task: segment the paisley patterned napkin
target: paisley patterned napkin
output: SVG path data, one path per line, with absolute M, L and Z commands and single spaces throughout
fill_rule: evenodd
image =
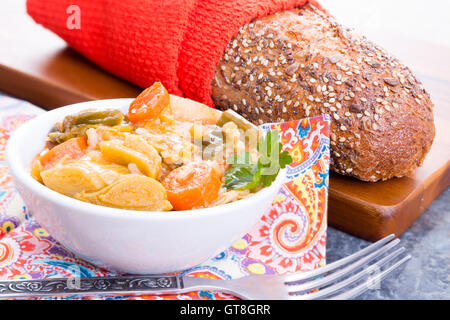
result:
M 290 181 L 283 185 L 271 207 L 252 230 L 228 249 L 207 261 L 184 272 L 183 275 L 224 279 L 236 278 L 252 274 L 286 274 L 314 269 L 325 264 L 326 234 L 327 222 L 326 218 L 329 168 L 329 132 L 330 120 L 328 115 L 278 124 L 264 125 L 265 130 L 279 129 L 284 149 L 289 151 L 294 161 L 288 169 Z M 72 277 L 78 275 L 89 277 L 119 275 L 116 272 L 99 268 L 79 258 L 59 244 L 33 217 L 14 187 L 5 159 L 5 146 L 10 135 L 21 124 L 45 111 L 23 101 L 0 94 L 0 279 L 39 279 L 53 277 Z M 186 294 L 163 296 L 98 295 L 87 297 L 75 295 L 63 299 L 235 299 L 230 294 L 200 291 Z M 59 299 L 46 297 L 40 299 Z

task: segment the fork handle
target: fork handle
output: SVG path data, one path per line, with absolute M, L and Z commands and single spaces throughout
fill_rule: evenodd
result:
M 76 294 L 86 295 L 115 293 L 122 294 L 148 294 L 152 295 L 177 294 L 200 290 L 220 290 L 222 286 L 219 284 L 227 281 L 219 280 L 178 276 L 156 275 L 144 276 L 97 277 L 87 277 L 53 278 L 34 280 L 16 280 L 0 281 L 0 298 L 15 297 L 48 296 L 64 296 Z

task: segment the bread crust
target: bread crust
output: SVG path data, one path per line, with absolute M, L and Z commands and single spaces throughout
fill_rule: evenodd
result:
M 239 32 L 230 42 L 216 70 L 212 85 L 212 97 L 216 106 L 222 110 L 232 108 L 257 124 L 266 122 L 285 121 L 328 113 L 332 118 L 330 142 L 332 151 L 331 169 L 341 174 L 352 176 L 364 181 L 376 181 L 405 176 L 421 165 L 433 142 L 435 131 L 433 116 L 433 106 L 429 95 L 409 68 L 383 49 L 339 24 L 334 19 L 310 5 L 257 19 L 242 27 Z

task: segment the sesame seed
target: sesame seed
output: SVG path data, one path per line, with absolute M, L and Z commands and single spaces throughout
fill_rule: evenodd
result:
M 346 173 L 350 173 L 354 170 L 352 168 L 348 168 L 346 171 Z
M 340 118 L 338 114 L 336 113 L 333 114 L 334 119 L 339 120 Z
M 346 131 L 347 130 L 346 126 L 342 125 L 341 124 L 340 128 L 342 131 Z
M 339 142 L 343 143 L 344 142 L 346 141 L 346 138 L 342 137 L 340 139 L 339 137 Z
M 377 124 L 373 123 L 372 126 L 373 129 L 375 130 L 379 129 L 378 128 Z
M 366 110 L 365 112 L 364 110 L 364 114 L 369 117 L 372 115 Z

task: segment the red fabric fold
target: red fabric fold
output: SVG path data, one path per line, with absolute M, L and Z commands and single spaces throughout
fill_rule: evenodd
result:
M 186 97 L 213 106 L 211 95 L 211 82 L 215 69 L 229 41 L 238 31 L 241 26 L 249 23 L 252 19 L 303 5 L 308 2 L 319 6 L 315 0 L 118 0 L 27 0 L 27 11 L 34 20 L 63 38 L 70 46 L 103 68 L 142 87 L 147 87 L 156 81 L 162 82 L 171 93 Z M 74 12 L 67 9 L 74 5 L 80 8 L 80 29 L 71 29 L 67 24 Z

